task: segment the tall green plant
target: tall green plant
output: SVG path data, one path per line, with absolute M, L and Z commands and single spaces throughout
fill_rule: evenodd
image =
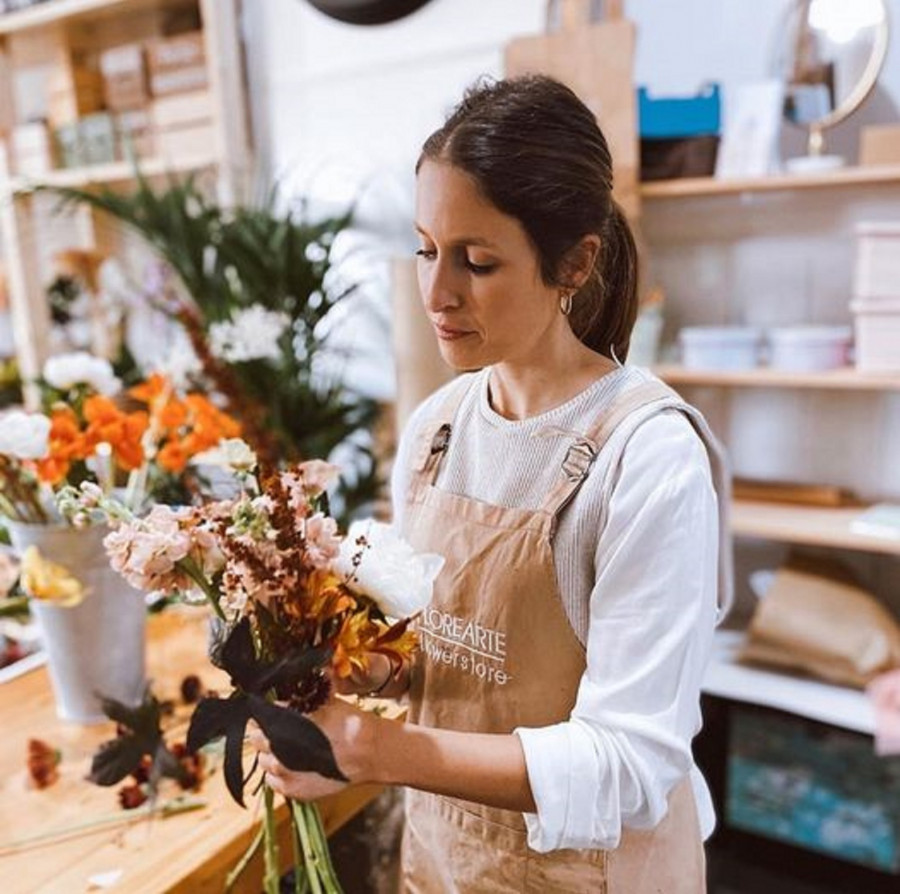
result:
M 323 382 L 312 374 L 317 360 L 329 347 L 321 323 L 337 304 L 350 298 L 357 288 L 337 283 L 331 257 L 335 238 L 351 224 L 352 212 L 311 222 L 306 215 L 277 211 L 274 192 L 260 205 L 223 208 L 199 187 L 195 177 L 169 180 L 165 188 L 157 191 L 139 174 L 134 192 L 53 189 L 63 198 L 63 205 L 83 204 L 104 212 L 138 233 L 176 273 L 194 305 L 173 309 L 172 316 L 185 326 L 206 368 L 231 403 L 230 410 L 246 421 L 249 435 L 256 433 L 257 448 L 273 460 L 325 457 L 359 430 L 372 426 L 376 410 L 375 403 L 337 382 Z M 278 342 L 278 360 L 258 359 L 225 364 L 210 355 L 205 341 L 211 325 L 229 320 L 236 310 L 258 305 L 285 314 L 290 321 Z M 370 449 L 354 442 L 357 478 L 343 489 L 348 510 L 374 498 L 377 488 L 376 471 Z

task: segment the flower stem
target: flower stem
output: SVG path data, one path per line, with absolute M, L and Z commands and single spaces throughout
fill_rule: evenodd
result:
M 292 800 L 291 807 L 294 815 L 295 825 L 300 842 L 307 876 L 312 894 L 325 894 L 320 880 L 319 861 L 312 844 L 310 832 L 307 826 L 307 820 L 304 810 L 304 805 Z
M 319 809 L 315 803 L 306 803 L 300 806 L 306 815 L 307 827 L 310 831 L 313 845 L 318 854 L 321 866 L 322 878 L 327 894 L 342 894 L 342 889 L 335 869 L 331 859 L 330 852 Z
M 270 787 L 264 786 L 264 821 L 265 859 L 264 894 L 280 894 L 280 871 L 278 855 L 277 834 L 274 812 L 274 793 Z
M 201 589 L 217 615 L 223 621 L 228 621 L 219 603 L 219 594 L 215 588 L 206 577 L 193 559 L 186 557 L 176 562 L 176 566 L 181 568 Z
M 250 861 L 260 846 L 263 840 L 265 832 L 265 826 L 261 823 L 257 832 L 248 848 L 237 864 L 232 869 L 226 877 L 225 886 L 225 893 L 229 892 L 248 865 Z
M 297 815 L 294 809 L 293 803 L 290 804 L 290 816 L 293 834 L 291 835 L 292 842 L 294 869 L 294 894 L 307 894 L 309 887 L 309 878 L 306 870 L 304 857 L 300 844 L 299 832 L 297 828 Z

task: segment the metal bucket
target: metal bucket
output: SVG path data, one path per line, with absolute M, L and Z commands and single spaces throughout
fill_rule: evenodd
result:
M 36 599 L 30 601 L 32 612 L 38 623 L 47 660 L 58 715 L 61 719 L 81 723 L 92 723 L 106 720 L 101 707 L 100 697 L 110 697 L 131 705 L 140 703 L 145 685 L 145 655 L 146 609 L 143 594 L 131 587 L 110 566 L 101 541 L 108 531 L 104 525 L 78 529 L 69 526 L 25 524 L 9 521 L 7 525 L 14 548 L 21 554 L 29 545 L 35 545 L 43 557 L 61 565 L 81 581 L 86 591 L 82 602 L 70 608 L 54 606 Z

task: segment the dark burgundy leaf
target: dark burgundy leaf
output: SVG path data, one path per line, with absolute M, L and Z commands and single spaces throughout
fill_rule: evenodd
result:
M 248 713 L 245 696 L 238 695 L 229 699 L 207 697 L 200 700 L 192 715 L 186 739 L 187 749 L 193 753 L 209 742 L 225 736 L 230 725 L 243 717 L 243 723 L 246 724 Z
M 245 729 L 250 713 L 244 715 L 243 722 L 234 722 L 227 728 L 224 761 L 224 774 L 227 787 L 234 800 L 241 806 L 245 807 L 243 796 L 244 781 L 242 756 Z
M 295 771 L 316 772 L 325 777 L 342 781 L 348 781 L 337 765 L 329 740 L 311 720 L 294 711 L 269 703 L 257 696 L 251 694 L 248 698 L 251 713 L 269 740 L 272 752 L 285 767 Z
M 143 743 L 137 736 L 127 735 L 109 741 L 103 744 L 93 756 L 88 780 L 102 786 L 108 786 L 115 785 L 131 773 L 139 764 L 144 753 Z

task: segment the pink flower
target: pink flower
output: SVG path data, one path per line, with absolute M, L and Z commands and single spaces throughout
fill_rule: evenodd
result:
M 338 466 L 319 459 L 314 459 L 299 464 L 296 468 L 297 474 L 302 478 L 307 495 L 311 497 L 317 496 L 324 491 L 337 480 L 340 470 Z
M 338 533 L 337 523 L 333 518 L 317 513 L 305 521 L 305 534 L 307 558 L 311 567 L 319 569 L 327 566 L 340 554 L 341 539 Z
M 111 566 L 133 586 L 139 589 L 169 592 L 180 589 L 190 589 L 194 584 L 181 570 L 176 568 L 176 563 L 189 555 L 192 545 L 191 530 L 183 530 L 180 522 L 190 514 L 190 510 L 174 510 L 169 506 L 157 504 L 146 517 L 121 525 L 104 538 L 104 546 L 110 559 Z
M 291 470 L 282 473 L 280 477 L 281 482 L 288 492 L 290 505 L 300 519 L 309 515 L 310 502 L 324 492 L 337 478 L 339 474 L 339 467 L 321 460 L 310 460 L 297 465 Z

